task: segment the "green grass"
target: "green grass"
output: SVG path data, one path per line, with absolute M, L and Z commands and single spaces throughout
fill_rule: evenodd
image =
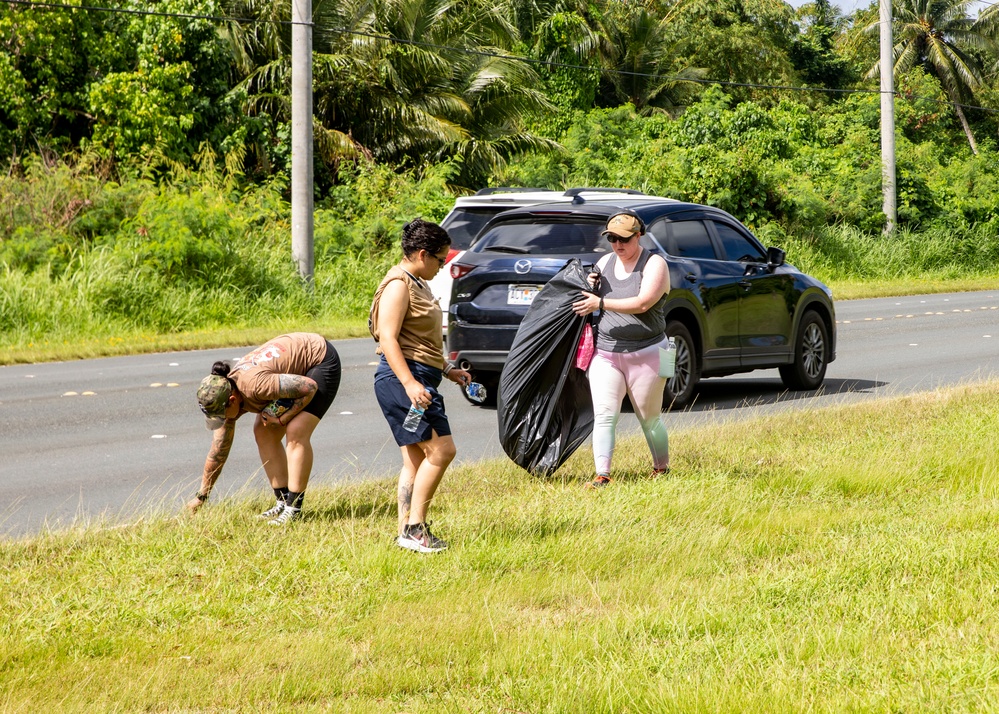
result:
M 907 397 L 709 426 L 672 434 L 674 474 L 650 481 L 645 443 L 632 437 L 619 443 L 614 486 L 595 494 L 580 488 L 592 465 L 583 449 L 550 481 L 535 480 L 504 460 L 449 470 L 433 509 L 437 532 L 453 544 L 447 553 L 421 557 L 392 546 L 395 520 L 393 483 L 368 483 L 311 491 L 307 519 L 284 532 L 262 526 L 253 517 L 265 499 L 216 502 L 195 518 L 176 518 L 173 503 L 127 527 L 88 527 L 0 545 L 0 709 L 5 711 L 670 712 L 987 712 L 999 709 L 999 489 L 995 435 L 999 426 L 999 382 Z
M 0 365 L 81 359 L 176 350 L 204 349 L 258 344 L 286 331 L 316 331 L 334 340 L 369 336 L 365 317 L 353 316 L 359 311 L 340 309 L 327 298 L 320 297 L 316 301 L 325 307 L 312 316 L 294 315 L 282 317 L 270 313 L 260 314 L 250 309 L 228 324 L 219 324 L 213 328 L 164 333 L 122 325 L 107 325 L 91 318 L 65 322 L 65 330 L 47 334 L 27 333 L 0 335 Z M 829 280 L 835 300 L 999 289 L 999 275 L 980 276 L 946 279 L 923 277 L 889 280 Z M 87 316 L 87 306 L 70 303 L 65 311 Z M 362 281 L 358 275 L 347 292 L 359 292 Z

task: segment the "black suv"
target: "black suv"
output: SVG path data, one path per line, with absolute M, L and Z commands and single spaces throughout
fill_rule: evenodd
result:
M 487 224 L 470 248 L 449 267 L 453 281 L 449 317 L 448 351 L 450 360 L 468 369 L 495 396 L 500 373 L 520 323 L 538 290 L 574 256 L 591 265 L 611 249 L 600 233 L 609 217 L 625 209 L 640 216 L 648 228 L 641 245 L 664 256 L 670 269 L 671 291 L 664 306 L 668 333 L 677 343 L 676 375 L 668 381 L 663 406 L 676 408 L 690 403 L 700 378 L 778 367 L 783 382 L 791 389 L 815 389 L 822 383 L 828 363 L 835 359 L 835 315 L 830 288 L 786 263 L 783 250 L 763 247 L 747 228 L 729 214 L 712 207 L 649 196 L 635 196 L 589 203 L 579 196 L 570 204 L 542 204 L 501 212 Z

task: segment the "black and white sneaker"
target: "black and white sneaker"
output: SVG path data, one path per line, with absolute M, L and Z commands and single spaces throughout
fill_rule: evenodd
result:
M 446 542 L 432 534 L 428 523 L 414 524 L 406 526 L 404 534 L 398 537 L 397 543 L 400 547 L 421 553 L 433 553 L 445 550 L 449 546 Z
M 285 502 L 281 500 L 277 500 L 274 506 L 258 515 L 257 518 L 268 520 L 273 519 L 280 515 L 284 510 L 286 506 Z
M 268 524 L 272 526 L 283 526 L 294 520 L 299 520 L 301 517 L 301 509 L 285 505 L 283 509 L 277 517 L 268 521 Z

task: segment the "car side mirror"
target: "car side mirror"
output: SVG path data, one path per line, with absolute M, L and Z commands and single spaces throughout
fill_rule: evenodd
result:
M 769 247 L 767 250 L 767 255 L 768 269 L 772 271 L 774 269 L 785 264 L 786 253 L 782 249 L 775 247 Z

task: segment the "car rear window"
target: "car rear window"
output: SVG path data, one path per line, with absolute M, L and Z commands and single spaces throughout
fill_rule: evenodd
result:
M 599 236 L 604 223 L 558 222 L 537 222 L 536 218 L 530 222 L 506 223 L 492 227 L 476 241 L 472 248 L 473 252 L 494 252 L 518 254 L 547 255 L 590 253 L 604 253 L 609 251 L 608 243 Z
M 451 249 L 465 250 L 469 247 L 474 239 L 489 220 L 503 210 L 509 210 L 510 206 L 498 206 L 494 207 L 472 208 L 455 208 L 440 225 L 448 232 L 452 242 Z

